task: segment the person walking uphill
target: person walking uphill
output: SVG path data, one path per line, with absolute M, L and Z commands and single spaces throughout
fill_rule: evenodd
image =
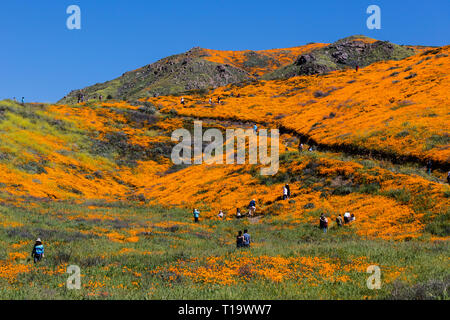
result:
M 36 241 L 32 251 L 31 255 L 34 260 L 34 263 L 36 263 L 40 261 L 44 256 L 44 247 L 40 238 L 39 237 Z
M 195 208 L 193 211 L 194 218 L 194 222 L 197 223 L 199 222 L 199 217 L 200 211 L 199 213 L 198 209 Z
M 243 239 L 244 237 L 243 246 L 246 247 L 250 247 L 251 242 L 251 238 L 250 234 L 249 234 L 247 229 L 244 230 Z

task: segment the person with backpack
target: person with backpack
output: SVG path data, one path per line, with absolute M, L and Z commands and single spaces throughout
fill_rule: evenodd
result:
M 291 193 L 289 184 L 286 184 L 287 194 L 287 195 L 288 200 L 291 196 Z
M 342 227 L 343 225 L 343 220 L 341 215 L 340 213 L 336 219 L 336 222 L 338 226 L 338 227 Z
M 249 234 L 247 229 L 244 230 L 243 239 L 244 237 L 243 246 L 246 247 L 250 247 L 251 241 L 251 236 Z
M 181 99 L 181 103 L 184 107 L 185 102 L 184 97 L 182 97 Z
M 288 190 L 286 186 L 287 185 L 283 186 L 283 200 L 286 200 L 288 197 Z
M 34 260 L 34 262 L 35 264 L 41 260 L 44 256 L 44 247 L 40 238 L 39 237 L 36 241 L 32 251 L 31 255 Z
M 224 215 L 223 211 L 221 210 L 220 210 L 218 215 L 219 219 L 223 219 Z
M 242 233 L 242 231 L 239 231 L 237 236 L 236 239 L 236 244 L 237 248 L 242 248 L 244 245 L 244 237 Z
M 258 132 L 258 128 L 256 124 L 253 125 L 253 130 L 256 135 Z
M 242 218 L 242 215 L 240 209 L 241 208 L 237 208 L 236 213 L 236 218 L 238 219 Z
M 324 233 L 327 233 L 328 225 L 328 220 L 324 214 L 323 212 L 320 217 L 319 225 L 320 229 L 322 229 Z
M 450 172 L 449 170 L 447 177 L 447 183 L 450 184 Z
M 252 199 L 249 204 L 249 216 L 253 216 L 255 214 L 256 208 L 256 200 L 254 199 Z
M 200 211 L 199 213 L 198 209 L 195 208 L 193 211 L 194 218 L 194 222 L 197 223 L 199 222 L 199 217 Z
M 302 144 L 300 141 L 298 148 L 299 152 L 302 152 L 304 148 L 303 142 Z

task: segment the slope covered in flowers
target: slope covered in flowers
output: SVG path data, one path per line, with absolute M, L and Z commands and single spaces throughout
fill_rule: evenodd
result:
M 164 112 L 175 110 L 181 115 L 209 118 L 219 118 L 269 124 L 293 131 L 319 144 L 361 149 L 386 154 L 392 157 L 415 157 L 423 161 L 431 159 L 447 167 L 450 159 L 448 124 L 450 119 L 448 89 L 450 85 L 449 73 L 450 65 L 450 46 L 427 51 L 400 61 L 390 61 L 376 63 L 357 72 L 353 70 L 338 71 L 322 76 L 303 76 L 280 81 L 261 81 L 245 85 L 232 85 L 217 89 L 204 96 L 184 96 L 188 106 L 181 106 L 177 97 L 161 97 L 147 99 Z M 222 104 L 207 108 L 209 97 L 216 101 L 217 97 L 221 97 Z

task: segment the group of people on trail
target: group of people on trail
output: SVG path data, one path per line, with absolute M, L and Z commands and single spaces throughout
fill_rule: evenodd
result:
M 181 97 L 180 102 L 180 104 L 184 106 L 186 102 L 185 101 L 184 97 Z M 211 97 L 210 97 L 208 102 L 210 103 L 208 104 L 212 106 L 213 105 L 213 101 Z M 217 98 L 217 104 L 220 104 L 221 103 L 221 99 L 219 95 Z
M 304 148 L 304 144 L 300 142 L 298 146 L 298 148 L 299 152 L 303 152 Z M 314 151 L 314 147 L 312 146 L 311 145 L 308 149 L 309 152 L 313 152 Z
M 341 214 L 338 215 L 336 219 L 336 223 L 338 227 L 342 227 L 345 224 L 347 224 L 356 220 L 355 215 L 345 211 L 343 219 Z M 319 223 L 319 228 L 325 233 L 327 232 L 328 228 L 328 219 L 323 212 L 320 216 Z
M 289 184 L 286 184 L 283 188 L 283 200 L 285 200 L 289 199 L 291 195 L 290 188 Z
M 251 237 L 246 228 L 243 234 L 242 231 L 238 231 L 238 236 L 237 234 L 236 242 L 237 248 L 248 247 L 250 247 L 251 241 Z

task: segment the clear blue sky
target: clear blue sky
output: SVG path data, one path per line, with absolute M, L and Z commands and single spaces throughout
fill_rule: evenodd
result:
M 132 70 L 172 54 L 183 52 L 195 46 L 216 49 L 240 50 L 247 49 L 255 50 L 296 46 L 312 42 L 333 42 L 348 35 L 362 34 L 382 40 L 387 40 L 400 44 L 415 44 L 441 46 L 450 44 L 450 0 L 382 0 L 287 1 L 246 0 L 88 0 L 15 0 L 0 2 L 0 99 L 25 96 L 26 101 L 54 102 L 72 90 L 115 78 L 127 71 Z M 382 30 L 368 30 L 366 26 L 366 8 L 372 4 L 380 5 L 382 12 Z M 73 4 L 80 6 L 82 13 L 82 30 L 68 30 L 66 26 L 66 8 Z

